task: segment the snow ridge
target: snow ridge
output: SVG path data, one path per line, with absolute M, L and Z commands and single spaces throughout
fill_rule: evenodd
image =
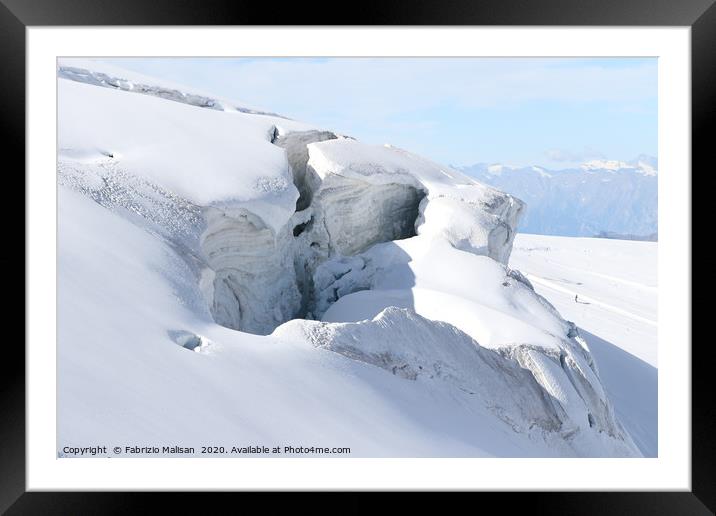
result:
M 144 79 L 137 74 L 131 74 L 108 65 L 104 65 L 94 62 L 86 63 L 91 69 L 78 66 L 72 66 L 60 63 L 58 67 L 58 77 L 87 84 L 154 96 L 199 107 L 224 111 L 234 111 L 251 114 L 264 115 L 280 118 L 287 118 L 274 113 L 267 112 L 244 107 L 214 97 L 191 92 L 188 88 L 180 86 L 168 86 L 160 85 L 148 78 Z M 145 79 L 148 79 L 151 83 L 147 84 Z M 105 71 L 97 70 L 98 66 Z M 76 62 L 76 60 L 68 60 L 68 62 Z
M 569 450 L 576 455 L 598 455 L 608 449 L 614 455 L 640 456 L 639 451 L 618 422 L 594 371 L 587 363 L 582 349 L 565 342 L 565 346 L 556 356 L 543 348 L 526 345 L 512 346 L 496 352 L 481 346 L 462 331 L 447 323 L 429 320 L 409 310 L 389 306 L 372 320 L 353 323 L 329 323 L 295 320 L 278 327 L 272 335 L 290 340 L 305 341 L 318 348 L 328 350 L 384 369 L 396 376 L 415 381 L 443 381 L 452 384 L 465 394 L 478 398 L 480 403 L 517 432 Z

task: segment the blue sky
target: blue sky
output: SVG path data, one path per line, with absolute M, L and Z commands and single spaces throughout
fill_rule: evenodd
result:
M 377 144 L 391 143 L 447 164 L 464 165 L 481 162 L 565 168 L 589 159 L 603 158 L 627 161 L 641 154 L 657 155 L 657 60 L 653 58 L 221 58 L 126 58 L 103 60 L 125 68 L 192 87 L 250 106 L 264 109 Z

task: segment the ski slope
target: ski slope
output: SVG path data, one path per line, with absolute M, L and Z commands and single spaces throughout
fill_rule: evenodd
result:
M 521 271 L 533 284 L 537 292 L 546 297 L 566 319 L 575 322 L 586 339 L 599 367 L 600 376 L 621 420 L 646 456 L 657 456 L 657 247 L 658 243 L 594 238 L 579 238 L 524 234 L 517 234 L 510 262 L 511 266 Z

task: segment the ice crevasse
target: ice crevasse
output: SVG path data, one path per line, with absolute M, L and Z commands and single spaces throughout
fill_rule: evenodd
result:
M 457 248 L 489 256 L 505 264 L 509 256 L 516 223 L 523 207 L 520 201 L 397 148 L 365 145 L 355 140 L 323 132 L 309 131 L 289 133 L 276 138 L 275 143 L 286 148 L 295 186 L 301 194 L 296 202 L 297 210 L 282 227 L 272 228 L 248 210 L 208 210 L 207 228 L 202 237 L 202 247 L 215 274 L 213 294 L 213 312 L 219 324 L 256 333 L 270 333 L 277 325 L 297 317 L 315 317 L 323 293 L 317 289 L 314 278 L 316 270 L 322 264 L 357 255 L 378 243 L 395 241 L 420 235 L 422 239 L 444 238 Z M 294 145 L 303 145 L 303 150 L 296 153 Z

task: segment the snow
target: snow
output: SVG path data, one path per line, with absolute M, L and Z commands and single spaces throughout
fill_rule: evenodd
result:
M 97 440 L 119 443 L 166 443 L 197 447 L 208 442 L 220 444 L 350 446 L 354 456 L 538 456 L 556 453 L 546 444 L 514 436 L 509 426 L 500 423 L 466 393 L 445 386 L 409 381 L 375 367 L 287 339 L 255 336 L 226 329 L 214 323 L 193 288 L 190 272 L 171 248 L 140 228 L 65 187 L 60 187 L 59 293 L 58 402 L 58 442 L 67 447 Z M 199 335 L 205 343 L 202 353 L 192 352 L 173 340 L 174 331 Z
M 492 164 L 487 167 L 487 171 L 491 174 L 493 175 L 497 175 L 501 174 L 506 167 L 504 165 L 500 164 Z
M 657 455 L 657 260 L 657 243 L 585 238 L 575 238 L 522 234 L 518 234 L 510 264 L 526 274 L 539 293 L 547 297 L 563 316 L 577 324 L 599 366 L 600 376 L 622 422 L 646 456 Z M 574 295 L 578 296 L 579 304 L 574 301 Z
M 213 109 L 270 115 L 276 117 L 280 116 L 275 114 L 248 107 L 243 103 L 217 98 L 212 94 L 171 82 L 150 77 L 104 62 L 93 59 L 81 58 L 58 58 L 57 62 L 58 72 L 58 77 L 93 85 L 145 94 L 197 106 Z
M 367 289 L 341 298 L 325 313 L 322 320 L 337 322 L 356 321 L 373 318 L 381 310 L 390 305 L 412 308 L 418 313 L 431 319 L 449 322 L 467 333 L 483 346 L 497 348 L 521 342 L 528 342 L 555 350 L 559 348 L 560 336 L 569 333 L 569 326 L 554 315 L 554 311 L 535 296 L 528 287 L 508 276 L 507 268 L 492 259 L 456 249 L 447 243 L 417 237 L 413 239 L 377 246 L 358 257 L 370 265 L 354 269 L 373 276 L 368 284 L 358 282 L 359 288 Z M 333 289 L 348 282 L 356 282 L 355 275 L 339 270 L 339 279 L 325 287 Z M 383 291 L 387 291 L 387 299 L 381 304 Z M 440 263 L 450 263 L 451 267 L 439 267 Z M 323 268 L 331 266 L 330 261 L 316 274 L 321 275 Z M 394 245 L 396 250 L 387 251 Z
M 625 168 L 629 168 L 629 165 L 625 162 L 617 160 L 611 160 L 597 159 L 595 160 L 590 160 L 583 163 L 580 167 L 584 170 L 603 170 L 616 171 Z
M 579 166 L 586 171 L 597 171 L 606 170 L 612 172 L 626 170 L 633 170 L 640 174 L 644 175 L 653 176 L 657 174 L 656 162 L 655 159 L 645 155 L 641 155 L 630 162 L 626 162 L 617 160 L 605 160 L 601 159 L 588 161 Z
M 60 191 L 59 334 L 59 442 L 70 446 L 100 438 L 118 443 L 169 442 L 184 446 L 199 446 L 204 442 L 276 445 L 308 443 L 325 446 L 350 446 L 356 456 L 542 456 L 577 454 L 580 444 L 515 432 L 516 419 L 507 425 L 474 396 L 457 388 L 447 367 L 457 367 L 460 387 L 477 390 L 490 400 L 504 398 L 499 406 L 514 417 L 517 407 L 540 414 L 534 401 L 520 402 L 520 396 L 537 396 L 536 386 L 508 376 L 471 373 L 471 364 L 447 349 L 433 348 L 445 364 L 438 382 L 425 378 L 416 382 L 334 352 L 318 351 L 289 334 L 287 327 L 302 324 L 297 320 L 281 327 L 273 337 L 259 337 L 230 330 L 214 324 L 191 280 L 191 273 L 171 248 L 142 229 L 63 186 Z M 478 357 L 475 367 L 497 367 L 493 362 L 514 370 L 517 378 L 530 379 L 514 363 L 471 347 L 466 334 L 455 340 L 428 338 L 426 331 L 456 333 L 455 329 L 420 319 L 419 331 L 410 334 L 410 325 L 397 331 L 412 343 L 408 350 L 425 365 L 438 363 L 424 348 L 437 341 L 461 347 L 463 353 L 487 355 L 487 366 Z M 186 349 L 187 335 L 198 335 L 201 351 Z M 361 340 L 376 346 L 386 339 L 365 338 Z M 412 346 L 414 338 L 423 335 L 422 348 Z M 502 382 L 513 382 L 510 390 Z M 127 248 L 139 251 L 130 255 Z
M 269 134 L 277 123 L 294 130 L 305 129 L 305 125 L 261 115 L 242 115 L 230 116 L 224 112 L 194 107 L 132 92 L 117 91 L 63 79 L 58 79 L 59 162 L 88 170 L 110 159 L 128 173 L 152 181 L 198 205 L 218 205 L 230 207 L 245 207 L 260 216 L 264 222 L 275 228 L 281 227 L 292 214 L 298 194 L 292 182 L 283 151 L 270 143 Z
M 619 429 L 613 426 L 593 434 L 586 428 L 598 424 L 583 402 L 589 396 L 565 374 L 564 365 L 567 359 L 574 365 L 582 359 L 575 355 L 563 356 L 556 362 L 533 348 L 518 348 L 511 350 L 520 357 L 517 361 L 483 348 L 454 326 L 425 319 L 411 310 L 388 307 L 372 320 L 346 324 L 293 321 L 278 328 L 274 335 L 306 341 L 314 345 L 387 370 L 398 376 L 415 381 L 445 382 L 472 396 L 499 419 L 511 426 L 515 433 L 537 440 L 544 440 L 558 449 L 587 453 L 606 448 L 619 455 L 634 453 L 632 444 L 623 442 Z M 604 393 L 588 391 L 604 404 Z M 578 371 L 592 373 L 587 367 Z M 545 392 L 557 400 L 552 402 Z M 525 358 L 532 363 L 522 363 Z
M 640 160 L 637 163 L 637 167 L 640 173 L 644 175 L 651 176 L 655 176 L 658 172 L 656 168 L 649 163 Z
M 535 166 L 531 166 L 532 172 L 533 171 L 538 173 L 540 177 L 547 178 L 549 178 L 553 177 L 552 174 L 548 173 L 544 168 Z
M 456 171 L 452 171 L 450 178 L 440 171 L 446 168 L 419 156 L 390 145 L 368 145 L 352 139 L 341 139 L 312 144 L 309 148 L 309 162 L 322 178 L 332 174 L 348 178 L 366 181 L 376 185 L 392 183 L 399 183 L 417 187 L 424 185 L 434 188 L 458 185 L 475 185 L 479 183 Z
M 273 116 L 214 109 L 128 88 L 113 87 L 59 78 L 58 236 L 58 448 L 92 442 L 163 444 L 198 448 L 204 444 L 231 445 L 351 447 L 351 456 L 604 456 L 630 457 L 652 452 L 649 409 L 626 413 L 644 400 L 619 389 L 618 370 L 637 367 L 600 347 L 608 368 L 604 385 L 590 334 L 611 340 L 620 331 L 591 324 L 602 315 L 652 317 L 650 312 L 638 312 L 639 297 L 621 303 L 595 280 L 583 294 L 595 300 L 584 334 L 535 291 L 554 276 L 539 269 L 544 257 L 516 265 L 509 261 L 523 202 L 444 166 L 391 146 L 375 146 Z M 619 342 L 621 353 L 630 344 L 647 353 L 645 344 Z M 568 243 L 564 256 L 583 264 Z M 611 277 L 609 268 L 593 272 Z M 638 263 L 639 252 L 627 257 Z
M 519 199 L 484 185 L 455 170 L 447 168 L 404 150 L 391 146 L 374 146 L 343 138 L 309 145 L 309 164 L 324 181 L 333 176 L 364 182 L 374 185 L 403 184 L 424 191 L 427 198 L 421 203 L 419 219 L 415 222 L 418 233 L 428 236 L 432 239 L 447 237 L 453 246 L 481 254 L 485 254 L 503 263 L 508 260 L 516 226 L 521 217 L 524 205 Z

